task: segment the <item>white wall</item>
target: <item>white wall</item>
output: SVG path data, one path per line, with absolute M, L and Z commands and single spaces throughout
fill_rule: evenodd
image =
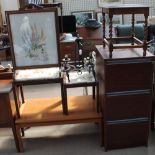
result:
M 57 2 L 62 2 L 63 6 L 63 11 L 64 15 L 68 15 L 72 13 L 70 12 L 79 11 L 94 10 L 98 9 L 98 0 L 54 0 Z M 122 0 L 123 3 L 135 3 L 144 4 L 150 6 L 150 16 L 155 16 L 155 0 Z M 127 16 L 127 19 L 125 16 L 124 20 L 125 18 L 125 23 L 130 23 L 130 16 Z M 140 20 L 144 20 L 143 16 L 141 15 L 139 15 L 135 17 L 137 18 L 135 19 Z M 54 1 L 52 0 L 47 0 L 52 3 Z
M 62 2 L 63 6 L 63 14 L 65 15 L 69 15 L 72 13 L 70 12 L 79 11 L 94 10 L 96 10 L 97 6 L 97 0 L 54 0 L 57 2 Z M 47 0 L 52 3 L 54 1 L 52 0 Z
M 155 0 L 123 0 L 125 4 L 126 3 L 141 4 L 142 4 L 146 5 L 150 7 L 149 11 L 149 15 L 152 16 L 154 16 L 155 14 Z M 142 15 L 136 15 L 136 20 L 139 21 L 144 21 L 144 16 Z M 124 18 L 124 22 L 127 23 L 131 23 L 131 16 L 127 16 Z
M 18 0 L 0 0 L 2 13 L 3 19 L 5 22 L 5 11 L 14 10 L 18 10 L 19 6 L 19 4 Z
M 79 11 L 94 10 L 98 9 L 98 0 L 54 0 L 57 2 L 62 2 L 63 6 L 63 13 L 64 15 L 68 15 L 72 13 L 70 12 Z M 4 17 L 4 10 L 15 10 L 19 8 L 18 0 L 0 0 L 0 1 L 2 5 L 3 19 Z M 125 3 L 138 3 L 145 4 L 150 6 L 150 16 L 155 15 L 155 0 L 121 0 Z M 143 17 L 139 16 L 138 15 L 138 20 L 143 20 Z M 130 17 L 126 18 L 125 23 L 129 21 L 130 21 L 129 18 Z M 48 0 L 48 1 L 52 3 L 54 1 L 52 0 Z

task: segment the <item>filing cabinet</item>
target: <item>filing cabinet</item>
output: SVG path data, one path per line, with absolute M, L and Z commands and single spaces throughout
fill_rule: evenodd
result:
M 113 52 L 113 58 L 109 58 L 109 52 L 107 47 L 103 49 L 103 45 L 99 45 L 101 46 L 97 46 L 97 64 L 96 68 L 100 86 L 99 91 L 100 96 L 101 100 L 100 101 L 102 109 L 104 128 L 103 130 L 104 140 L 104 146 L 105 150 L 122 148 L 126 147 L 147 146 L 148 142 L 149 130 L 150 119 L 152 99 L 153 66 L 153 62 L 155 58 L 151 53 L 147 52 L 147 56 L 143 57 L 143 50 L 139 48 L 137 49 L 115 49 Z

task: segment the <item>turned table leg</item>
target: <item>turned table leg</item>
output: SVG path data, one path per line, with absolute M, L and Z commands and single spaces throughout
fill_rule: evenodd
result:
M 113 46 L 112 33 L 112 28 L 113 26 L 112 21 L 113 15 L 109 15 L 109 53 L 110 51 L 109 56 L 111 59 L 112 57 Z

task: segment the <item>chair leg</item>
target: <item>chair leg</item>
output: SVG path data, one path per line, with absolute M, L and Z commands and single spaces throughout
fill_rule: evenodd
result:
M 21 128 L 21 136 L 24 137 L 25 136 L 24 129 L 25 128 Z
M 95 86 L 92 86 L 92 89 L 93 99 L 95 99 Z
M 15 125 L 12 125 L 12 130 L 14 137 L 16 148 L 18 153 L 19 151 L 20 153 L 20 147 L 17 135 L 17 131 L 16 130 Z
M 18 152 L 24 152 L 24 149 L 22 140 L 21 135 L 21 128 L 20 127 L 16 125 L 16 132 L 18 144 Z
M 83 95 L 88 95 L 88 90 L 87 86 L 85 87 L 83 87 Z
M 25 101 L 24 96 L 23 89 L 22 85 L 20 85 L 20 89 L 22 102 L 23 104 Z

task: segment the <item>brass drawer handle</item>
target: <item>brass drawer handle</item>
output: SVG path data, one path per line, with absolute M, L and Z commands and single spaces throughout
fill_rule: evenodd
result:
M 63 48 L 71 48 L 73 46 L 70 45 L 68 45 Z

